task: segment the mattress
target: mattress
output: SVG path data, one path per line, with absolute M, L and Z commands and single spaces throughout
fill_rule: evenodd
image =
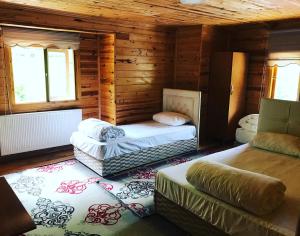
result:
M 148 122 L 135 123 L 137 124 L 123 125 L 119 126 L 125 131 L 126 137 L 114 141 L 106 142 L 99 142 L 91 138 L 85 136 L 79 132 L 74 132 L 71 137 L 70 141 L 72 145 L 93 157 L 98 160 L 102 160 L 117 156 L 134 152 L 144 149 L 153 147 L 161 145 L 169 144 L 177 141 L 193 139 L 196 135 L 196 130 L 195 126 L 191 125 L 171 126 L 166 125 L 153 121 L 146 121 Z
M 236 141 L 240 143 L 247 143 L 251 141 L 255 136 L 258 133 L 253 131 L 252 131 L 244 129 L 245 128 L 237 128 L 236 131 Z
M 237 208 L 197 190 L 187 182 L 186 177 L 187 170 L 193 163 L 198 161 L 198 159 L 159 171 L 156 180 L 156 190 L 168 199 L 174 202 L 197 215 L 202 219 L 229 234 L 234 235 L 252 236 L 253 235 L 294 235 L 296 230 L 297 222 L 300 211 L 300 187 L 299 183 L 300 175 L 300 159 L 280 154 L 270 152 L 250 147 L 247 143 L 238 147 L 221 152 L 206 156 L 200 159 L 207 159 L 221 162 L 234 167 L 264 174 L 281 179 L 287 187 L 284 204 L 272 213 L 268 215 L 261 217 L 256 216 L 241 209 Z

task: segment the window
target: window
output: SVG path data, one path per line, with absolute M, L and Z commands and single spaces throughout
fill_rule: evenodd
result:
M 48 77 L 49 87 L 49 100 L 54 101 L 75 100 L 75 84 L 74 61 L 74 57 L 73 50 L 67 49 L 66 50 L 48 49 L 47 52 Z
M 267 82 L 270 86 L 268 88 L 268 96 L 272 98 L 284 100 L 290 100 L 295 101 L 299 100 L 299 91 L 300 63 L 300 46 L 299 42 L 300 38 L 300 31 L 292 29 L 290 30 L 283 29 L 285 30 L 271 30 L 269 35 L 268 46 L 268 64 L 270 75 Z
M 277 99 L 286 100 L 297 101 L 299 100 L 300 82 L 300 65 L 292 63 L 284 66 L 281 66 L 275 65 L 272 72 L 273 76 L 272 81 L 272 98 Z
M 290 64 L 290 65 L 282 67 L 278 67 L 277 70 L 276 82 L 275 86 L 274 97 L 275 99 L 290 100 L 296 101 L 299 100 L 299 82 L 300 70 L 300 66 L 296 64 Z
M 72 49 L 45 49 L 41 47 L 23 47 L 15 46 L 11 48 L 13 84 L 13 89 L 15 101 L 15 104 L 38 103 L 57 101 L 67 101 L 76 99 L 75 90 L 75 86 L 74 53 Z
M 44 50 L 41 48 L 29 48 L 13 47 L 12 49 L 11 47 L 12 57 L 13 79 L 15 102 L 17 104 L 23 103 L 27 103 L 46 102 L 46 86 L 45 73 L 44 54 Z

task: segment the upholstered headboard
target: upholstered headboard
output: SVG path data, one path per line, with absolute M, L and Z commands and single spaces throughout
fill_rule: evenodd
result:
M 285 133 L 293 135 L 300 137 L 300 102 L 287 101 L 271 99 L 262 99 L 260 107 L 260 112 L 258 126 L 258 132 L 266 132 Z
M 196 126 L 197 130 L 197 138 L 199 138 L 200 119 L 201 99 L 201 92 L 199 91 L 180 90 L 176 89 L 164 89 L 163 92 L 163 111 L 171 111 L 180 113 L 185 114 L 192 118 L 193 124 Z

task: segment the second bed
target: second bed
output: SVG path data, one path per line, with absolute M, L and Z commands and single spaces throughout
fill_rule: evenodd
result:
M 117 126 L 125 131 L 125 137 L 119 139 L 106 142 L 101 142 L 83 135 L 79 132 L 72 133 L 71 142 L 74 147 L 74 153 L 76 158 L 91 169 L 102 176 L 106 176 L 114 174 L 149 163 L 159 161 L 166 158 L 198 150 L 198 143 L 200 120 L 201 92 L 170 89 L 164 89 L 163 94 L 163 111 L 177 112 L 191 117 L 191 123 L 178 126 L 172 126 L 153 121 L 147 121 L 139 123 Z

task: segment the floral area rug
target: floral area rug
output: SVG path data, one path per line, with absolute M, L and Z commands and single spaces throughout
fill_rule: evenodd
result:
M 192 156 L 169 159 L 165 161 L 158 164 L 145 166 L 129 172 L 126 174 L 115 177 L 111 177 L 110 179 L 104 178 L 96 182 L 99 182 L 100 186 L 109 192 L 119 200 L 121 204 L 126 206 L 136 214 L 137 216 L 142 217 L 148 216 L 154 213 L 154 198 L 155 178 L 156 174 L 160 169 L 168 167 L 173 165 L 177 165 L 196 158 L 199 158 L 199 153 L 198 155 Z
M 5 175 L 6 179 L 32 218 L 38 228 L 25 234 L 29 236 L 99 236 L 120 235 L 131 227 L 140 222 L 140 218 L 154 213 L 154 191 L 155 175 L 159 169 L 185 162 L 200 156 L 189 157 L 173 158 L 161 163 L 140 168 L 113 179 L 104 179 L 75 159 L 67 161 L 31 169 L 11 174 Z
M 106 191 L 99 187 L 97 183 L 101 178 L 95 173 L 76 160 L 68 161 L 23 171 L 7 175 L 5 177 L 30 215 L 38 228 L 26 234 L 31 236 L 36 235 L 58 236 L 62 235 L 67 236 L 81 236 L 116 235 L 130 225 L 134 224 L 140 219 L 134 214 L 123 204 Z M 136 204 L 133 200 L 131 204 Z

